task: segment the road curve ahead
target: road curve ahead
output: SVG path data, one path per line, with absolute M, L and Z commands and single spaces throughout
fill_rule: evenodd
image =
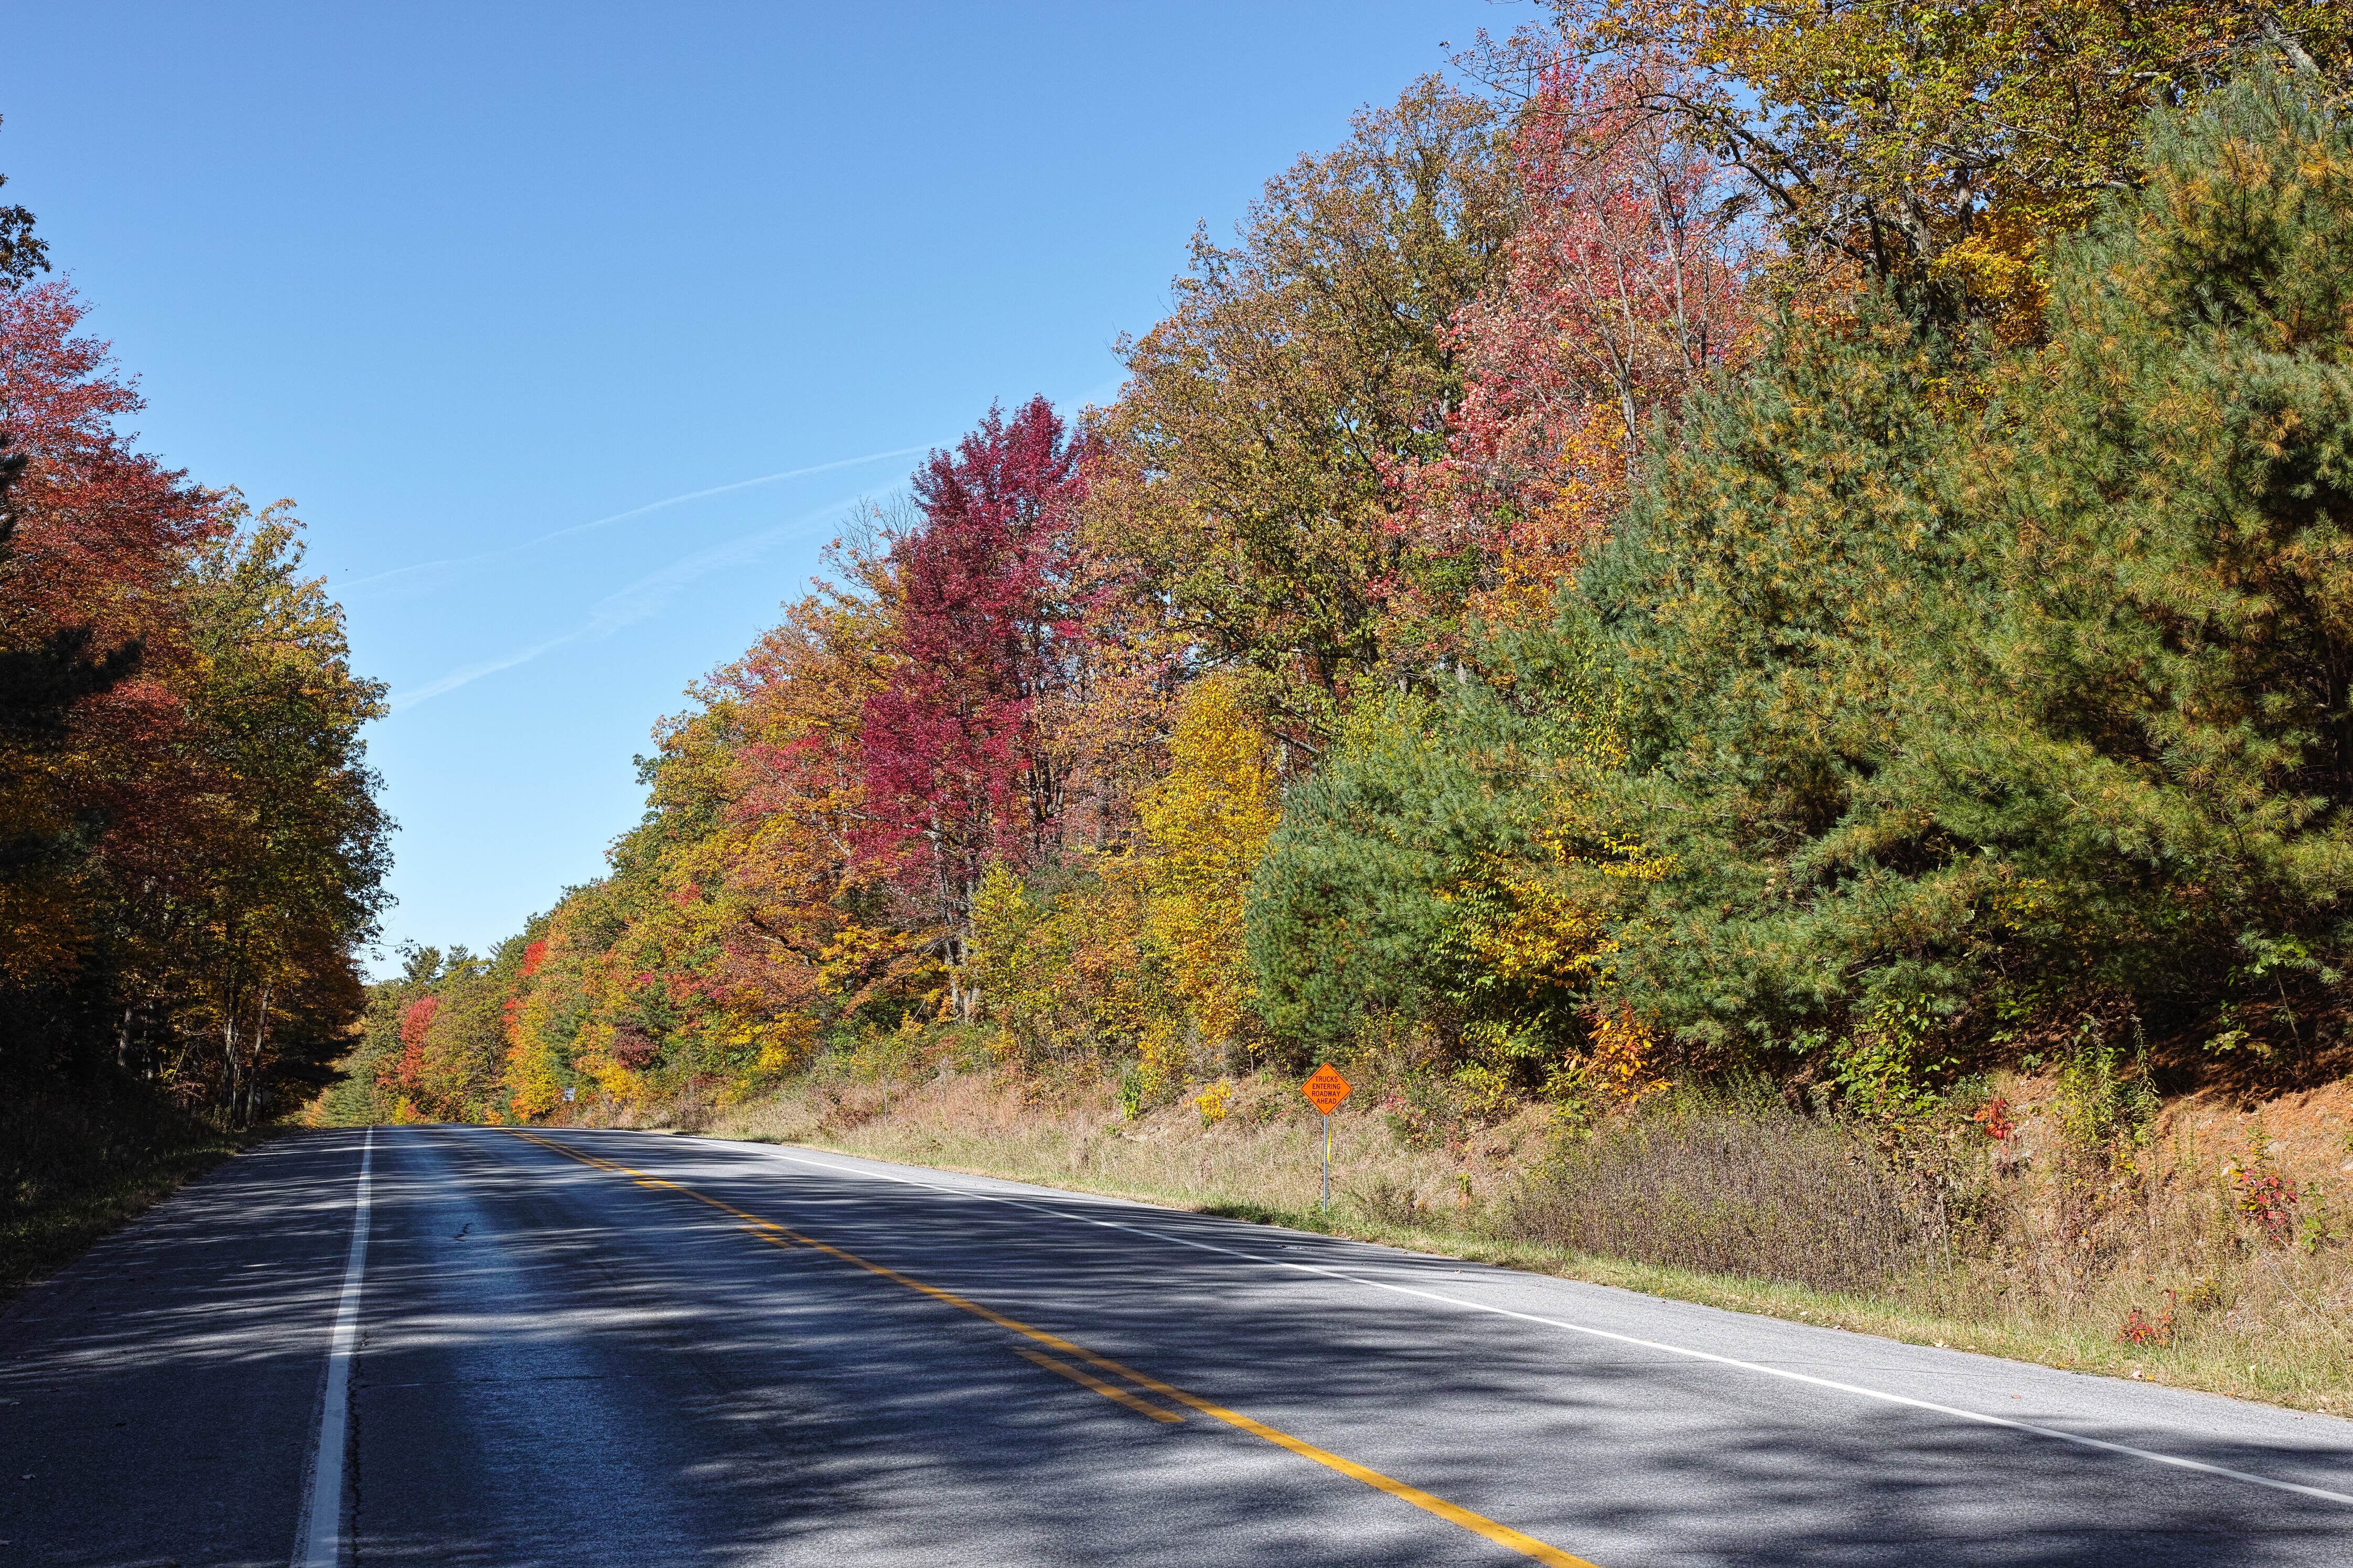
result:
M 1916 1347 L 1295 1233 L 814 1152 L 639 1133 L 434 1127 L 291 1135 L 226 1165 L 0 1315 L 0 1563 L 211 1564 L 2353 1564 L 2353 1423 Z

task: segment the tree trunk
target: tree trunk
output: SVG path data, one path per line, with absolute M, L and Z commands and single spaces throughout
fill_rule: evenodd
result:
M 270 986 L 266 980 L 261 987 L 257 1006 L 256 1028 L 253 1032 L 249 1068 L 247 1077 L 246 1102 L 243 1126 L 250 1130 L 258 1115 L 263 1055 L 266 1040 Z

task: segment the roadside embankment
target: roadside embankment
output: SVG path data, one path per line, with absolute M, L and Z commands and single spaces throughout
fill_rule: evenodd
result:
M 1226 1078 L 1151 1108 L 1135 1105 L 1113 1077 L 1077 1074 L 1049 1083 L 939 1062 L 906 1078 L 813 1071 L 770 1097 L 731 1107 L 685 1105 L 666 1120 L 719 1136 L 798 1143 L 1376 1240 L 1808 1322 L 2340 1414 L 2353 1410 L 2352 1171 L 2353 1098 L 2341 1084 L 2249 1107 L 2191 1096 L 2164 1105 L 2128 1136 L 2089 1149 L 2077 1135 L 2084 1111 L 2057 1078 L 2009 1076 L 1996 1087 L 2001 1110 L 1981 1143 L 1893 1148 L 1877 1130 L 1757 1105 L 1669 1096 L 1591 1129 L 1564 1130 L 1540 1107 L 1483 1121 L 1433 1118 L 1398 1085 L 1373 1083 L 1332 1120 L 1333 1210 L 1319 1209 L 1323 1124 L 1286 1079 Z

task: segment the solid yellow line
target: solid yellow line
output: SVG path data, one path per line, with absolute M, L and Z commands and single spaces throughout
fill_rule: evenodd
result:
M 1071 1342 L 1006 1316 L 973 1301 L 782 1226 L 772 1226 L 793 1240 L 1087 1363 L 1354 1479 L 1552 1568 L 1599 1568 L 1596 1564 L 1458 1505 L 1110 1360 Z M 755 1217 L 673 1183 L 664 1182 L 529 1132 L 516 1130 L 517 1135 L 577 1161 L 630 1176 L 641 1184 L 664 1186 L 748 1219 Z M 1122 1391 L 1104 1385 L 1097 1389 L 1110 1397 L 1123 1398 Z
M 1017 1353 L 1038 1365 L 1058 1373 L 1111 1400 L 1164 1423 L 1181 1423 L 1184 1417 L 1176 1413 L 1166 1410 L 1109 1384 L 1079 1368 L 1036 1351 L 1017 1348 Z

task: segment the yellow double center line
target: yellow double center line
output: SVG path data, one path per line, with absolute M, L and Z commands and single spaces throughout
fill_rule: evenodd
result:
M 1126 1366 L 1060 1337 L 1001 1314 L 984 1306 L 689 1188 L 524 1131 L 515 1135 L 582 1163 L 628 1177 L 639 1185 L 678 1193 L 740 1219 L 751 1233 L 779 1247 L 801 1246 L 827 1255 L 992 1323 L 1195 1411 L 1248 1433 L 1553 1568 L 1596 1568 L 1595 1564 L 1494 1521 Z M 1023 1356 L 1122 1404 L 1164 1421 L 1182 1419 L 1053 1357 L 1023 1351 Z

